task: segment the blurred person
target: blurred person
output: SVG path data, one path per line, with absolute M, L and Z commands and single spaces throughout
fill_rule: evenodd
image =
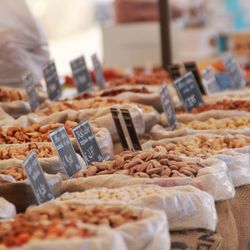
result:
M 30 11 L 25 1 L 26 0 L 0 0 L 0 85 L 4 85 L 10 87 L 23 87 L 22 78 L 23 74 L 27 71 L 31 72 L 35 81 L 38 83 L 42 77 L 42 67 L 49 59 L 48 45 L 46 37 L 42 29 Z

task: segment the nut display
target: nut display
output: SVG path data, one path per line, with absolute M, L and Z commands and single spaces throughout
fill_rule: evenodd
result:
M 49 219 L 44 216 L 36 217 L 31 217 L 26 214 L 20 214 L 12 221 L 8 221 L 0 223 L 0 246 L 3 245 L 6 247 L 14 247 L 21 246 L 31 241 L 36 240 L 47 240 L 64 239 L 81 238 L 85 238 L 94 236 L 94 233 L 90 231 L 77 218 L 68 219 L 64 221 L 59 221 L 61 220 L 51 218 Z
M 15 159 L 24 160 L 25 158 L 31 150 L 34 150 L 38 158 L 47 158 L 52 157 L 56 155 L 56 153 L 54 149 L 51 145 L 39 145 L 35 143 L 29 143 L 31 144 L 26 144 L 18 146 L 9 146 L 0 148 L 0 160 L 5 160 L 15 158 Z
M 12 89 L 2 88 L 0 86 L 0 102 L 18 101 L 21 100 L 27 100 L 27 99 L 20 91 Z
M 34 210 L 27 213 L 31 219 L 42 218 L 48 220 L 79 220 L 85 223 L 99 225 L 105 225 L 114 228 L 118 227 L 124 224 L 134 222 L 140 220 L 141 218 L 140 212 L 132 210 L 123 206 L 109 206 L 101 204 L 99 205 L 93 205 L 71 204 L 63 204 L 56 207 L 48 208 L 45 210 L 40 211 L 38 210 Z
M 115 156 L 114 160 L 99 163 L 95 163 L 82 172 L 80 172 L 75 176 L 79 177 L 84 176 L 88 177 L 89 176 L 109 174 L 123 174 L 133 176 L 135 177 L 152 178 L 184 177 L 188 176 L 191 177 L 195 177 L 198 173 L 199 169 L 203 167 L 201 163 L 190 163 L 183 161 L 180 157 L 173 154 L 169 154 L 165 147 L 157 146 L 154 150 L 145 152 L 141 151 L 133 152 L 129 151 L 125 151 L 120 154 Z
M 9 166 L 11 167 L 0 168 L 0 175 L 6 175 L 11 176 L 17 181 L 22 181 L 26 179 L 27 177 L 23 168 L 22 167 L 14 166 Z
M 6 132 L 1 128 L 0 129 L 0 144 L 16 144 L 30 142 L 49 142 L 50 140 L 49 133 L 53 130 L 59 127 L 64 125 L 67 132 L 70 137 L 73 137 L 72 130 L 73 127 L 77 125 L 77 123 L 72 121 L 66 121 L 65 124 L 58 123 L 41 126 L 38 124 L 34 124 L 30 126 L 26 127 L 18 126 L 13 127 L 9 127 Z
M 78 199 L 88 200 L 115 201 L 119 201 L 126 202 L 140 198 L 155 195 L 165 195 L 167 191 L 163 188 L 159 186 L 155 186 L 151 185 L 144 186 L 140 185 L 141 186 L 125 187 L 112 189 L 106 188 L 100 188 L 87 190 L 83 192 L 79 192 L 67 193 L 59 197 L 58 200 L 65 201 L 65 200 Z
M 211 110 L 237 110 L 250 112 L 250 101 L 246 100 L 221 100 L 223 101 L 219 101 L 214 104 L 205 104 L 193 109 L 192 109 L 191 113 L 198 113 Z
M 221 150 L 226 149 L 232 149 L 239 148 L 250 145 L 250 138 L 239 135 L 231 136 L 207 135 L 209 136 L 203 135 L 197 135 L 190 138 L 186 138 L 182 140 L 175 141 L 167 143 L 164 146 L 170 155 L 171 154 L 184 156 L 197 157 L 206 158 L 212 155 L 220 153 Z
M 221 119 L 217 119 L 211 118 L 205 121 L 200 121 L 196 120 L 180 126 L 181 127 L 189 127 L 198 130 L 218 129 L 234 129 L 232 130 L 248 128 L 250 127 L 250 118 L 248 117 L 232 117 L 234 118 Z

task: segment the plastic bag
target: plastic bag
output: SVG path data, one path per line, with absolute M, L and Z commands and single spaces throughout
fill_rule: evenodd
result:
M 7 219 L 14 218 L 16 214 L 16 211 L 15 206 L 6 200 L 4 198 L 0 197 L 0 220 L 3 219 Z
M 42 78 L 42 66 L 49 61 L 48 44 L 42 30 L 29 10 L 24 0 L 15 1 L 15 4 L 7 0 L 2 0 L 0 4 L 1 27 L 0 32 L 0 84 L 11 87 L 23 87 L 22 78 L 22 74 L 28 70 L 33 74 L 36 83 Z
M 85 201 L 92 200 L 96 202 L 108 202 L 121 204 L 128 204 L 160 210 L 164 211 L 167 214 L 170 230 L 182 230 L 198 228 L 202 228 L 209 229 L 214 231 L 216 229 L 217 219 L 216 211 L 213 197 L 207 193 L 191 186 L 184 186 L 164 188 L 153 185 L 134 185 L 115 189 L 100 188 L 92 189 L 79 193 L 66 193 L 57 199 L 60 200 L 69 200 L 80 199 Z
M 139 250 L 148 250 L 155 249 L 170 250 L 170 239 L 167 219 L 165 213 L 161 211 L 153 210 L 152 209 L 135 207 L 135 206 L 126 205 L 125 207 L 133 211 L 139 212 L 140 218 L 138 221 L 127 223 L 113 229 L 111 229 L 121 235 L 128 249 Z M 78 200 L 79 201 L 74 201 L 52 201 L 40 206 L 28 209 L 28 213 L 33 211 L 46 210 L 50 208 L 55 206 L 59 208 L 61 205 L 68 204 L 77 204 L 87 206 L 96 205 L 95 201 L 86 203 L 82 201 Z M 102 204 L 113 207 L 112 205 L 103 203 Z M 121 206 L 124 208 L 124 205 Z
M 197 177 L 193 178 L 186 177 L 156 178 L 151 179 L 147 178 L 140 178 L 129 176 L 117 174 L 107 175 L 102 175 L 90 177 L 84 177 L 72 179 L 67 180 L 62 183 L 62 192 L 73 192 L 82 191 L 93 188 L 100 187 L 115 188 L 128 186 L 138 184 L 154 184 L 166 187 L 175 186 L 179 186 L 192 185 L 206 191 L 212 195 L 216 201 L 221 200 L 229 199 L 235 196 L 235 192 L 234 187 L 231 179 L 228 174 L 228 170 L 226 165 L 223 161 L 216 159 L 210 159 L 206 160 L 186 158 L 189 162 L 200 161 L 205 167 L 199 170 Z

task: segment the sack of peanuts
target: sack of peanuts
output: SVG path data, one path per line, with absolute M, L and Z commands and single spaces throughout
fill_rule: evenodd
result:
M 190 157 L 196 159 L 203 159 L 216 158 L 221 160 L 225 162 L 228 169 L 228 172 L 232 180 L 235 187 L 248 184 L 250 183 L 250 163 L 249 159 L 250 151 L 250 138 L 242 135 L 227 135 L 225 136 L 221 135 L 207 134 L 203 134 L 191 135 L 175 138 L 171 138 L 154 141 L 150 141 L 146 143 L 147 146 L 156 147 L 154 146 L 162 145 L 166 148 L 168 152 L 178 155 L 182 157 Z
M 113 160 L 99 163 L 95 163 L 82 172 L 78 172 L 75 179 L 66 180 L 62 186 L 64 192 L 82 191 L 90 188 L 101 187 L 113 188 L 127 186 L 135 184 L 146 184 L 151 183 L 164 186 L 174 186 L 193 185 L 202 188 L 213 196 L 215 200 L 220 200 L 232 198 L 235 192 L 231 179 L 228 174 L 227 166 L 224 162 L 217 159 L 210 159 L 206 160 L 198 159 L 185 158 L 172 154 L 168 154 L 166 148 L 159 146 L 150 151 L 139 151 L 133 152 L 127 151 L 115 156 Z
M 44 171 L 49 174 L 53 174 L 60 173 L 64 174 L 65 173 L 63 168 L 58 157 L 54 148 L 51 143 L 28 143 L 26 144 L 1 145 L 0 146 L 0 169 L 6 167 L 21 165 L 23 161 L 30 151 L 34 150 L 41 166 Z M 86 165 L 84 161 L 81 156 L 77 154 L 79 162 L 82 168 L 85 169 Z
M 63 221 L 66 220 L 77 220 L 84 223 L 96 225 L 99 227 L 104 227 L 118 233 L 121 235 L 128 249 L 139 250 L 146 250 L 155 249 L 170 250 L 170 241 L 168 225 L 166 214 L 161 211 L 154 210 L 147 208 L 142 208 L 129 205 L 112 205 L 107 203 L 97 204 L 95 202 L 86 204 L 80 200 L 76 201 L 52 201 L 40 206 L 28 209 L 26 214 L 32 218 L 39 219 L 39 216 L 44 216 L 48 215 L 51 220 L 58 218 Z
M 123 250 L 127 250 L 127 247 L 121 235 L 113 230 L 103 227 L 82 223 L 73 219 L 66 221 L 56 221 L 51 219 L 38 217 L 38 218 L 32 221 L 28 214 L 18 214 L 14 220 L 0 223 L 0 227 L 2 231 L 0 231 L 1 240 L 0 241 L 0 249 L 5 250 L 9 249 L 10 247 L 17 250 L 30 250 L 34 249 L 41 250 L 45 249 L 62 250 L 60 249 L 69 250 Z M 2 230 L 3 227 L 6 230 Z M 15 238 L 13 235 L 15 232 Z
M 0 197 L 0 223 L 1 221 L 1 220 L 6 219 L 10 219 L 14 217 L 15 217 L 16 213 L 16 209 L 14 205 L 6 200 L 2 197 Z
M 214 231 L 216 229 L 217 221 L 217 217 L 213 197 L 207 193 L 191 186 L 184 186 L 164 188 L 156 185 L 133 185 L 131 186 L 111 189 L 105 188 L 98 188 L 87 190 L 83 192 L 66 193 L 59 197 L 58 200 L 73 200 L 77 199 L 85 202 L 89 201 L 93 201 L 97 203 L 108 202 L 115 204 L 128 204 L 160 210 L 164 211 L 167 214 L 170 230 L 179 230 L 199 228 L 209 229 Z

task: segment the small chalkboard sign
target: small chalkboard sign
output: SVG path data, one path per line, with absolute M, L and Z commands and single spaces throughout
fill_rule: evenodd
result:
M 32 77 L 31 73 L 27 73 L 22 77 L 25 87 L 28 98 L 29 103 L 32 111 L 35 111 L 40 105 L 40 103 L 37 92 L 36 91 L 36 87 Z
M 234 89 L 238 89 L 246 86 L 246 82 L 244 78 L 243 73 L 239 65 L 233 56 L 228 56 L 224 61 L 225 68 L 227 73 L 231 79 L 232 81 L 232 88 Z
M 127 141 L 126 138 L 125 134 L 122 127 L 122 124 L 121 124 L 119 115 L 120 111 L 116 108 L 112 107 L 111 109 L 110 107 L 110 112 L 111 112 L 114 123 L 119 137 L 121 143 L 124 150 L 124 151 L 129 150 L 129 146 Z
M 205 95 L 205 91 L 204 87 L 202 83 L 202 81 L 198 68 L 196 64 L 196 62 L 186 62 L 185 61 L 184 66 L 187 72 L 192 72 L 197 83 L 200 89 L 201 93 L 201 94 Z
M 86 91 L 91 91 L 93 87 L 93 85 L 91 77 L 88 69 L 86 63 L 84 56 L 81 56 L 75 59 L 70 62 L 72 72 L 74 80 L 75 81 L 78 92 L 78 93 L 82 93 Z
M 128 109 L 120 109 L 128 131 L 133 147 L 134 150 L 142 150 L 142 148 L 136 131 L 131 115 Z
M 73 128 L 73 132 L 75 137 L 76 138 L 81 151 L 82 155 L 84 159 L 87 164 L 88 165 L 94 162 L 102 162 L 104 159 L 102 153 L 90 126 L 89 122 L 88 121 L 84 121 L 80 123 L 80 124 Z
M 70 177 L 71 177 L 76 174 L 76 173 L 82 169 L 74 149 L 65 129 L 64 126 L 61 127 L 51 132 L 50 135 L 51 140 L 57 152 L 59 158 L 65 170 L 66 174 Z
M 45 79 L 47 90 L 48 95 L 50 100 L 57 100 L 61 97 L 62 93 L 62 89 L 60 83 L 56 67 L 55 62 L 52 60 L 44 66 L 43 70 L 43 74 Z
M 212 69 L 213 68 L 209 67 L 202 72 L 204 87 L 206 91 L 206 94 L 209 95 L 219 92 L 220 92 L 220 88 L 218 84 L 216 79 L 215 74 Z
M 33 191 L 38 203 L 41 204 L 53 199 L 54 199 L 54 197 L 51 191 L 48 183 L 41 168 L 34 151 L 31 151 L 25 159 L 23 163 L 23 167 L 27 175 Z
M 168 72 L 170 75 L 172 80 L 174 81 L 181 77 L 181 73 L 180 66 L 179 64 L 172 64 L 174 65 L 169 65 L 168 68 Z
M 197 107 L 203 103 L 202 95 L 195 79 L 192 72 L 190 72 L 185 75 L 174 82 L 174 85 L 178 94 L 182 101 L 186 111 L 190 112 L 193 108 Z
M 160 97 L 162 106 L 167 118 L 168 122 L 170 128 L 173 129 L 176 127 L 177 121 L 176 116 L 175 109 L 171 96 L 170 96 L 168 88 L 166 83 L 165 83 L 160 90 Z
M 105 87 L 105 79 L 102 71 L 102 67 L 100 62 L 96 54 L 92 55 L 91 57 L 94 68 L 95 75 L 96 81 L 98 85 L 101 89 L 104 89 Z

